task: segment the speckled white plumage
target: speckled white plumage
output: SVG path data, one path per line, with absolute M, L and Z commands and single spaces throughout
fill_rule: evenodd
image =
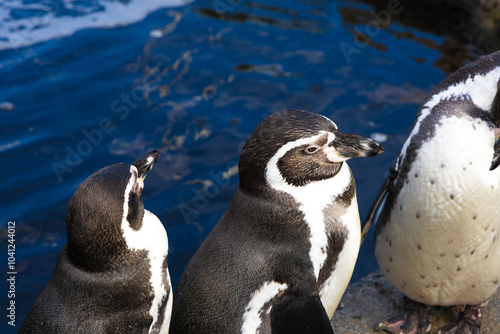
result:
M 499 53 L 485 57 L 459 70 L 441 83 L 423 104 L 410 135 L 393 166 L 392 174 L 385 186 L 388 191 L 386 197 L 381 203 L 377 220 L 375 250 L 378 263 L 389 280 L 408 297 L 423 304 L 448 306 L 461 304 L 478 305 L 488 300 L 498 290 L 500 275 L 500 208 L 497 201 L 500 196 L 500 167 L 490 171 L 496 136 L 499 132 L 495 125 L 500 121 L 494 118 L 491 110 L 498 108 L 493 102 L 497 99 L 500 74 Z
M 452 117 L 443 119 L 437 127 L 435 136 L 421 147 L 408 175 L 408 181 L 401 190 L 390 219 L 380 234 L 376 249 L 376 256 L 383 271 L 392 282 L 411 299 L 427 304 L 435 305 L 478 304 L 484 302 L 497 291 L 500 274 L 500 241 L 496 242 L 500 231 L 500 206 L 494 204 L 500 196 L 500 170 L 488 171 L 491 161 L 494 138 L 493 131 L 484 121 L 474 120 L 474 129 L 471 124 Z

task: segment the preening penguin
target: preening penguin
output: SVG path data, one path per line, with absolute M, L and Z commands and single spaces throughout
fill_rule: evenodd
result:
M 167 265 L 168 242 L 166 232 L 160 220 L 144 207 L 141 195 L 144 185 L 143 180 L 156 162 L 159 152 L 153 151 L 131 164 L 117 164 L 106 167 L 93 174 L 82 183 L 69 202 L 66 221 L 68 242 L 62 251 L 51 279 L 35 303 L 18 333 L 168 333 L 172 303 L 171 285 Z
M 243 147 L 239 163 L 239 185 L 226 212 L 188 264 L 175 290 L 170 332 L 175 334 L 204 333 L 333 333 L 330 320 L 350 279 L 360 246 L 360 224 L 353 176 L 345 161 L 353 157 L 374 156 L 384 151 L 376 141 L 354 135 L 340 133 L 334 122 L 323 116 L 300 110 L 285 110 L 269 116 L 256 128 Z
M 498 289 L 500 277 L 500 207 L 497 202 L 500 197 L 499 139 L 500 111 L 500 52 L 496 52 L 462 68 L 448 77 L 434 89 L 419 110 L 410 135 L 392 166 L 390 175 L 384 184 L 371 214 L 375 216 L 375 247 L 376 257 L 381 269 L 391 282 L 410 300 L 427 305 L 468 305 L 455 326 L 441 329 L 441 333 L 479 333 L 481 313 L 480 305 L 488 300 Z M 396 333 L 422 333 L 430 330 L 429 321 L 421 319 L 424 307 L 419 309 L 412 305 L 415 312 L 409 312 L 382 325 L 380 329 Z

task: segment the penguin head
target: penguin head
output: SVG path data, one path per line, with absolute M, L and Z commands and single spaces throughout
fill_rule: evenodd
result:
M 120 163 L 106 167 L 94 173 L 81 184 L 69 202 L 66 221 L 68 241 L 67 245 L 68 255 L 74 264 L 86 270 L 93 271 L 103 271 L 119 266 L 122 261 L 126 261 L 126 256 L 129 251 L 121 227 L 124 220 L 132 229 L 137 231 L 141 228 L 144 215 L 144 205 L 142 199 L 143 181 L 147 174 L 153 167 L 157 160 L 159 153 L 155 150 L 136 160 L 132 165 Z
M 301 110 L 286 110 L 275 113 L 267 118 L 256 128 L 243 147 L 239 163 L 240 179 L 240 187 L 246 190 L 253 190 L 273 184 L 276 179 L 284 180 L 287 184 L 298 187 L 304 186 L 310 183 L 327 179 L 334 177 L 340 170 L 344 161 L 354 157 L 368 157 L 377 155 L 383 152 L 382 146 L 377 141 L 352 134 L 344 134 L 339 131 L 335 123 L 326 117 L 313 113 Z

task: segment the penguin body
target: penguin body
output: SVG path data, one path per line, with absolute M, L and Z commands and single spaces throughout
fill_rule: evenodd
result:
M 159 153 L 152 151 L 132 165 L 118 164 L 106 167 L 93 174 L 82 183 L 73 196 L 68 206 L 67 219 L 68 242 L 62 251 L 51 279 L 21 326 L 19 333 L 163 333 L 168 333 L 172 303 L 171 287 L 167 264 L 168 241 L 164 227 L 156 216 L 144 208 L 141 195 L 145 176 L 150 171 L 157 159 Z
M 450 76 L 434 89 L 420 109 L 409 137 L 391 168 L 391 174 L 385 183 L 376 202 L 381 202 L 371 210 L 376 211 L 375 242 L 376 257 L 382 271 L 401 292 L 412 300 L 427 305 L 479 305 L 489 299 L 498 289 L 500 276 L 500 207 L 496 202 L 500 195 L 500 169 L 495 169 L 495 140 L 498 135 L 499 117 L 491 113 L 498 108 L 498 85 L 500 77 L 500 53 L 496 52 L 462 68 Z
M 360 229 L 354 181 L 351 171 L 343 161 L 355 156 L 373 156 L 383 151 L 378 143 L 358 136 L 341 134 L 334 123 L 325 117 L 301 110 L 287 110 L 270 115 L 254 131 L 243 147 L 239 165 L 240 184 L 226 212 L 191 260 L 184 272 L 175 291 L 171 328 L 172 333 L 334 333 L 329 321 L 350 279 L 359 248 Z

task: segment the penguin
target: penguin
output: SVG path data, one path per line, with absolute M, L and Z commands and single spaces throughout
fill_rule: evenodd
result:
M 375 255 L 381 270 L 393 285 L 403 293 L 405 312 L 380 325 L 378 329 L 393 333 L 425 333 L 430 331 L 429 312 L 430 306 L 444 306 L 467 305 L 454 324 L 441 328 L 440 333 L 480 333 L 481 307 L 498 290 L 500 279 L 500 207 L 496 201 L 500 196 L 500 139 L 500 52 L 495 52 L 457 70 L 438 85 L 423 102 L 415 119 L 410 135 L 396 158 L 368 216 L 367 227 L 374 221 Z
M 262 121 L 244 144 L 239 161 L 239 185 L 227 210 L 187 265 L 174 292 L 174 302 L 170 332 L 174 334 L 207 333 L 279 333 L 334 333 L 330 320 L 350 279 L 360 246 L 360 225 L 354 178 L 346 162 L 349 158 L 374 156 L 384 151 L 377 141 L 339 132 L 336 124 L 326 117 L 302 110 L 284 110 L 273 114 Z
M 166 231 L 158 218 L 144 207 L 141 195 L 144 185 L 143 180 L 157 161 L 159 153 L 155 150 L 131 164 L 115 164 L 99 170 L 86 179 L 75 192 L 68 205 L 66 222 L 67 232 L 67 243 L 61 253 L 50 281 L 36 301 L 17 333 L 35 333 L 39 334 L 62 333 L 168 333 L 172 304 L 172 292 L 167 263 L 168 242 Z

